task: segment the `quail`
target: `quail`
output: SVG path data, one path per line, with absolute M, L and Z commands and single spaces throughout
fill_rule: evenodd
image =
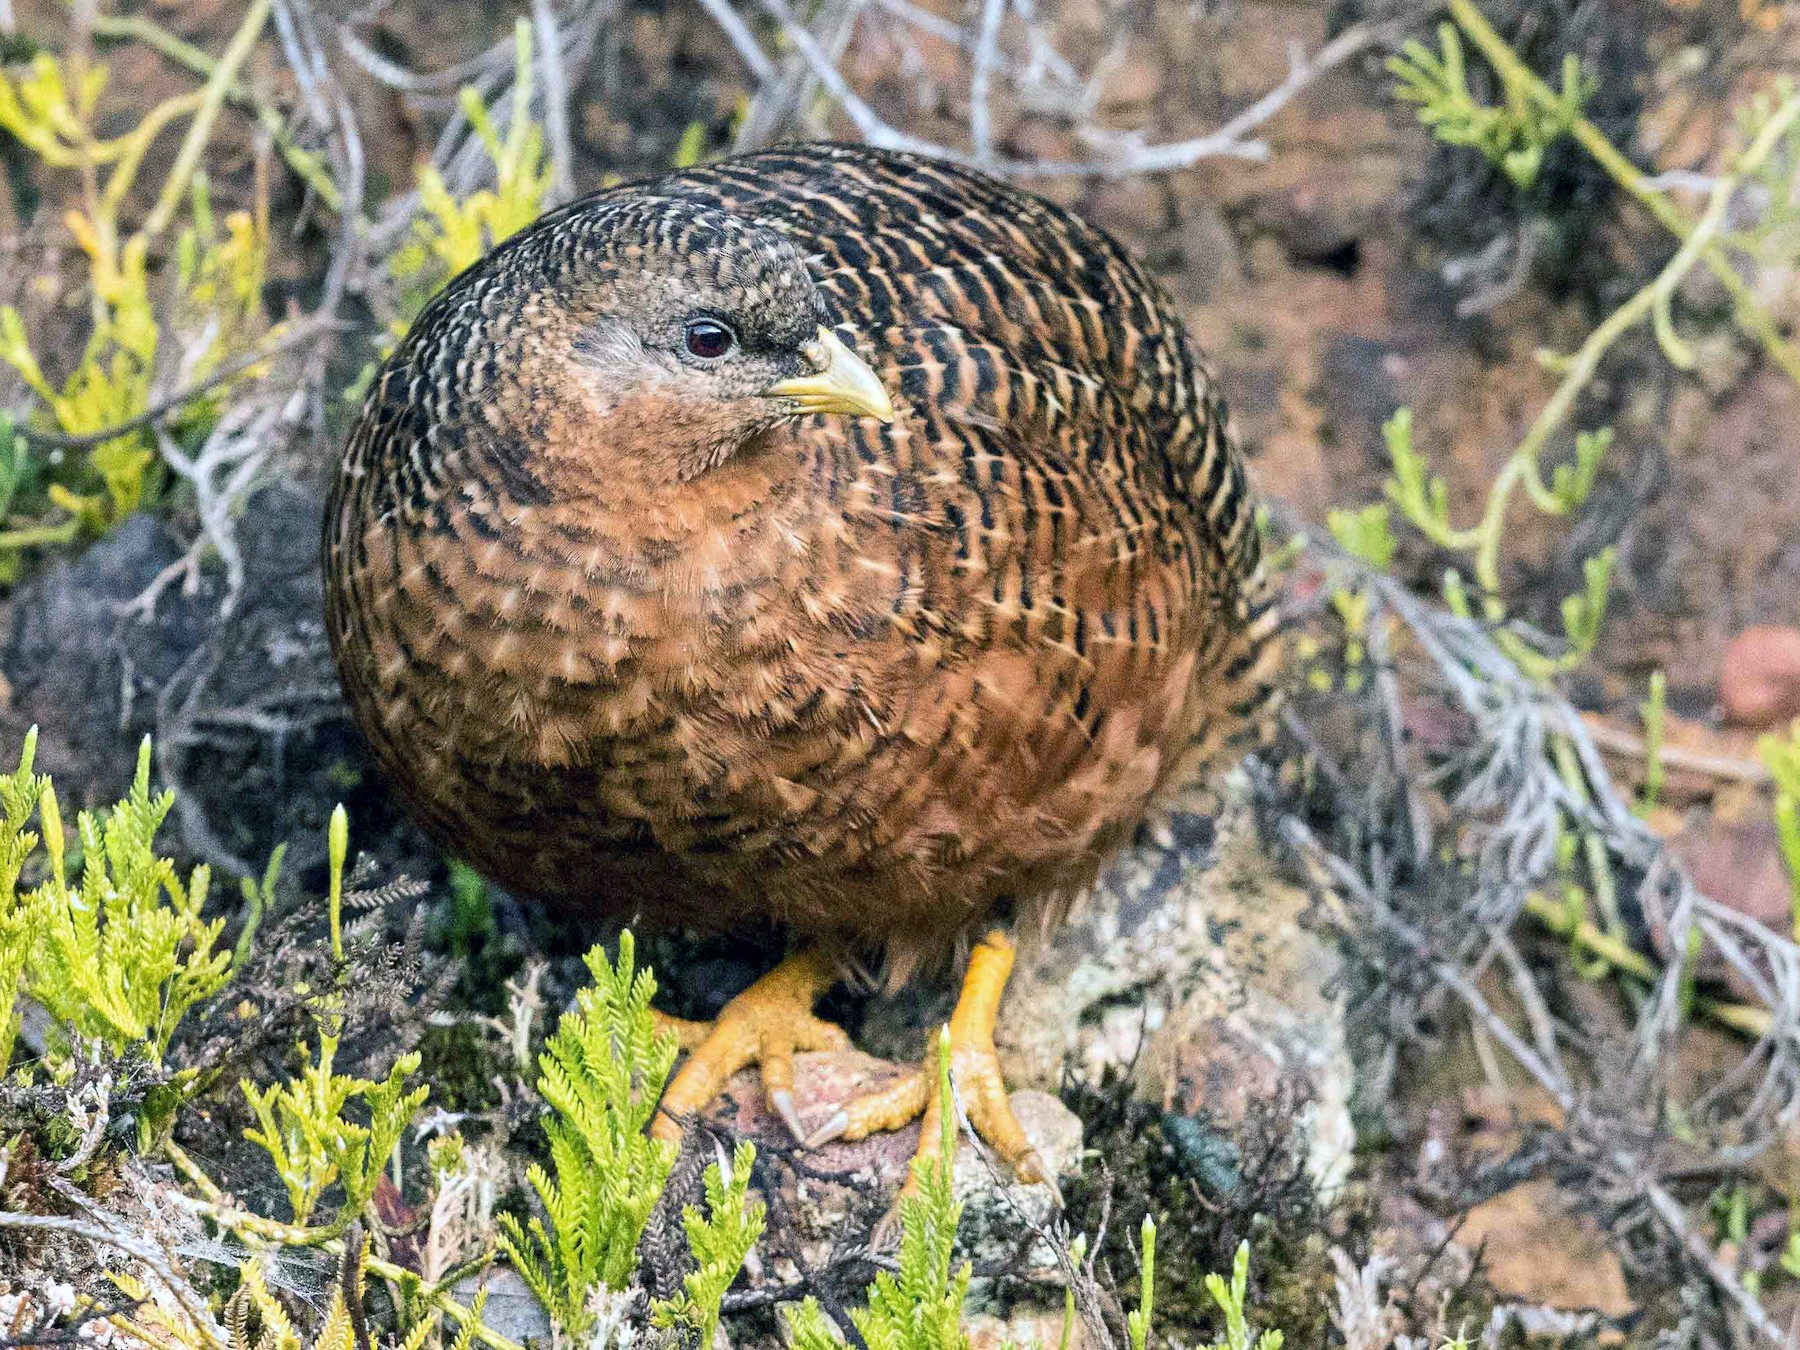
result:
M 1013 952 L 997 920 L 1059 913 L 1165 785 L 1217 768 L 1266 704 L 1277 647 L 1246 472 L 1213 378 L 1164 291 L 1109 236 L 1049 202 L 947 161 L 828 143 L 775 149 L 603 190 L 551 212 L 455 279 L 428 305 L 378 374 L 333 479 L 324 536 L 329 634 L 350 706 L 385 773 L 434 839 L 515 893 L 605 917 L 705 929 L 773 921 L 802 945 L 707 1024 L 673 1024 L 689 1051 L 654 1127 L 670 1137 L 742 1067 L 757 1063 L 772 1108 L 805 1137 L 792 1100 L 794 1053 L 848 1044 L 813 1006 L 850 963 L 881 958 L 893 984 L 975 937 L 951 1027 L 953 1072 L 973 1126 L 1028 1180 L 1043 1173 L 1003 1091 L 992 1035 Z M 936 1073 L 921 1070 L 841 1107 L 805 1141 L 861 1137 L 926 1114 L 921 1151 L 936 1148 Z

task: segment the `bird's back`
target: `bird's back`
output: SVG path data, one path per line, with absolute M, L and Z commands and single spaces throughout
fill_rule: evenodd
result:
M 1213 380 L 1161 289 L 1109 238 L 1053 205 L 952 165 L 853 146 L 810 146 L 771 150 L 620 189 L 720 208 L 786 234 L 806 254 L 829 316 L 886 384 L 901 415 L 893 423 L 812 417 L 780 432 L 716 487 L 696 479 L 692 513 L 706 517 L 704 559 L 676 545 L 632 573 L 630 597 L 586 604 L 633 616 L 605 636 L 630 656 L 584 688 L 542 673 L 525 693 L 493 682 L 456 706 L 465 722 L 496 706 L 570 709 L 575 721 L 614 729 L 579 747 L 558 733 L 555 764 L 533 762 L 531 745 L 546 742 L 538 711 L 515 742 L 489 725 L 453 756 L 464 781 L 408 785 L 426 820 L 491 871 L 529 891 L 575 890 L 611 875 L 643 890 L 608 902 L 688 921 L 758 916 L 911 954 L 982 919 L 999 897 L 1052 893 L 1085 875 L 1170 777 L 1216 761 L 1262 702 L 1271 654 L 1251 497 Z M 399 726 L 383 754 L 405 784 L 407 740 L 442 735 L 442 726 Z M 629 684 L 633 722 L 587 716 Z M 370 439 L 354 472 L 380 474 L 381 444 Z M 577 201 L 534 228 L 551 231 L 590 205 Z

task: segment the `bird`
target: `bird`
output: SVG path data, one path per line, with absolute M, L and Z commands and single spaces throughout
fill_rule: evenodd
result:
M 883 970 L 893 986 L 959 957 L 966 971 L 949 1025 L 951 1071 L 971 1125 L 1027 1181 L 1048 1179 L 1009 1105 L 993 1036 L 1021 922 L 1053 923 L 1166 787 L 1219 771 L 1269 709 L 1281 648 L 1251 486 L 1218 382 L 1165 291 L 1116 241 L 1064 208 L 953 161 L 863 146 L 815 142 L 752 153 L 603 189 L 550 211 L 451 281 L 424 309 L 378 371 L 331 479 L 323 539 L 328 634 L 349 706 L 381 769 L 434 840 L 516 895 L 602 919 L 713 931 L 774 923 L 789 933 L 793 952 L 704 1024 L 665 1019 L 686 1052 L 652 1128 L 673 1141 L 737 1071 L 755 1064 L 770 1106 L 807 1147 L 925 1120 L 920 1156 L 939 1148 L 936 1057 L 805 1130 L 794 1104 L 794 1055 L 850 1044 L 815 1003 L 849 971 Z

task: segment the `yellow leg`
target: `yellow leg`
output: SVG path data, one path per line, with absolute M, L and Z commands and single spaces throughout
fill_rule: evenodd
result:
M 954 1090 L 973 1129 L 1010 1166 L 1019 1180 L 1028 1184 L 1049 1180 L 1041 1160 L 1014 1116 L 999 1066 L 993 1035 L 999 1007 L 1014 961 L 1014 946 L 1002 932 L 990 932 L 974 950 L 958 1001 L 950 1021 L 951 1069 Z M 934 1159 L 939 1156 L 942 1103 L 938 1093 L 938 1035 L 929 1036 L 926 1065 L 885 1088 L 849 1103 L 807 1141 L 811 1146 L 838 1138 L 857 1140 L 878 1131 L 900 1127 L 924 1112 L 917 1159 Z M 903 1196 L 916 1185 L 910 1175 Z
M 660 1026 L 675 1033 L 690 1054 L 665 1091 L 651 1131 L 656 1138 L 678 1141 L 685 1121 L 703 1111 L 734 1074 L 751 1063 L 759 1063 L 766 1099 L 798 1141 L 804 1137 L 793 1099 L 793 1057 L 797 1050 L 847 1050 L 851 1040 L 840 1027 L 812 1015 L 813 1004 L 836 980 L 835 968 L 819 951 L 810 950 L 789 958 L 726 1005 L 712 1025 L 660 1016 Z
M 711 1033 L 713 1023 L 681 1018 L 652 1009 L 651 1014 L 656 1033 L 674 1035 L 681 1051 L 690 1052 L 699 1048 Z

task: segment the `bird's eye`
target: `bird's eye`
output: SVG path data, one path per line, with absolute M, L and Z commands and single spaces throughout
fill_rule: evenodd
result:
M 696 319 L 687 323 L 685 330 L 685 345 L 688 352 L 695 357 L 707 360 L 714 360 L 728 355 L 736 345 L 736 337 L 730 328 L 720 322 L 709 319 Z

